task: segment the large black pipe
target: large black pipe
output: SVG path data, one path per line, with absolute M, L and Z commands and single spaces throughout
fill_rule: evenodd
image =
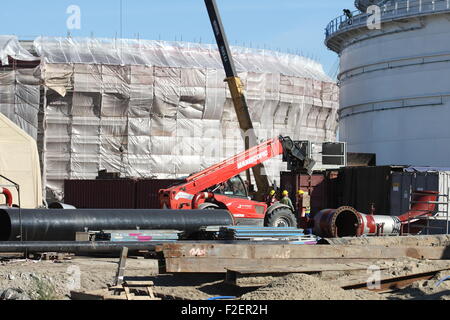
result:
M 15 253 L 23 252 L 27 251 L 29 253 L 45 252 L 68 253 L 73 253 L 77 254 L 84 253 L 88 254 L 99 253 L 117 253 L 121 251 L 123 247 L 127 247 L 131 253 L 131 251 L 149 250 L 155 250 L 155 245 L 147 242 L 77 242 L 69 241 L 65 242 L 57 241 L 50 241 L 45 242 L 0 242 L 0 252 Z
M 104 210 L 87 209 L 83 210 L 43 209 L 0 209 L 0 241 L 74 241 L 76 232 L 112 230 L 177 230 L 189 232 L 194 232 L 203 227 L 212 226 L 225 226 L 234 224 L 233 216 L 227 210 Z M 23 239 L 20 238 L 22 228 Z

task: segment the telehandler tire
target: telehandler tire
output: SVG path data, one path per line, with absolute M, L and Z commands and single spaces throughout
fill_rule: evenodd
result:
M 295 216 L 292 212 L 292 211 L 287 208 L 278 208 L 280 209 L 276 209 L 269 214 L 266 218 L 266 222 L 265 223 L 266 227 L 292 227 L 296 228 L 297 226 L 297 220 Z

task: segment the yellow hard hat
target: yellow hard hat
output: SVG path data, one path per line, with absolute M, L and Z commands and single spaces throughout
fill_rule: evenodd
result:
M 298 194 L 302 195 L 306 193 L 302 190 L 300 190 L 299 189 Z
M 271 196 L 275 195 L 276 191 L 275 193 L 275 190 L 271 190 L 270 193 Z
M 286 190 L 285 191 L 284 190 L 282 194 L 284 195 L 282 196 L 286 196 L 290 193 Z

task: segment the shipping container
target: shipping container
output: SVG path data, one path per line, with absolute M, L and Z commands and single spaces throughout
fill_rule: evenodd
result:
M 81 209 L 135 209 L 136 195 L 135 180 L 123 180 L 66 180 L 64 184 L 64 203 L 69 204 Z
M 81 209 L 159 209 L 160 205 L 158 195 L 159 190 L 167 188 L 171 186 L 182 182 L 184 180 L 162 179 L 152 179 L 144 180 L 123 179 L 103 180 L 99 179 L 97 180 L 66 180 L 64 186 L 64 203 L 70 204 Z
M 339 170 L 337 193 L 336 198 L 339 199 L 336 206 L 350 206 L 363 213 L 370 213 L 373 206 L 378 214 L 389 214 L 391 209 L 390 201 L 391 179 L 392 172 L 402 171 L 404 167 L 379 166 L 381 167 L 349 167 Z
M 159 190 L 168 188 L 181 183 L 185 180 L 173 179 L 154 179 L 150 180 L 138 180 L 136 183 L 136 209 L 156 209 L 160 208 L 159 195 Z
M 290 172 L 281 172 L 280 182 L 281 190 L 285 190 L 289 192 L 289 195 L 294 205 L 295 205 L 297 201 L 296 197 L 299 190 L 303 190 L 309 194 L 311 198 L 311 211 L 314 212 L 328 208 L 329 204 L 328 205 L 329 194 L 327 181 L 328 181 L 326 172 L 311 175 L 303 174 L 294 174 Z

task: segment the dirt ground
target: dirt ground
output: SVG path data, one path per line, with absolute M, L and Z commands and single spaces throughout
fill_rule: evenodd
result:
M 16 259 L 0 262 L 0 292 L 9 289 L 18 289 L 31 299 L 55 300 L 56 299 L 68 299 L 71 290 L 94 290 L 106 288 L 108 284 L 113 284 L 115 279 L 118 267 L 119 258 L 87 258 L 77 257 L 70 260 L 57 262 L 42 260 L 43 261 Z M 138 259 L 128 259 L 126 271 L 127 275 L 132 276 L 154 276 L 157 272 L 157 266 L 156 261 L 152 260 Z
M 280 278 L 276 278 L 269 284 L 257 290 L 244 295 L 241 298 L 245 300 L 450 300 L 450 281 L 444 282 L 438 286 L 435 285 L 442 279 L 450 275 L 450 261 L 439 261 L 419 260 L 407 258 L 403 258 L 396 261 L 385 261 L 374 264 L 380 268 L 380 275 L 382 278 L 389 277 L 399 277 L 419 273 L 424 273 L 438 269 L 449 269 L 445 271 L 438 273 L 433 279 L 424 281 L 419 281 L 401 290 L 383 293 L 379 293 L 367 290 L 345 290 L 341 288 L 342 284 L 352 282 L 351 280 L 359 279 L 360 283 L 364 283 L 374 273 L 369 273 L 365 270 L 356 272 L 324 272 L 316 275 L 296 274 L 291 274 Z
M 439 280 L 449 275 L 448 271 L 442 272 L 431 280 L 417 282 L 402 290 L 380 294 L 365 290 L 343 290 L 340 285 L 350 279 L 364 277 L 365 272 L 325 272 L 313 275 L 293 274 L 281 277 L 268 277 L 266 280 L 268 284 L 252 288 L 239 288 L 223 283 L 224 274 L 200 275 L 158 275 L 157 261 L 148 259 L 127 259 L 126 278 L 135 279 L 152 280 L 155 285 L 154 292 L 189 300 L 203 300 L 219 296 L 232 296 L 245 300 L 411 300 L 415 299 L 426 300 L 437 300 L 450 299 L 450 280 L 436 286 Z M 16 259 L 0 261 L 0 297 L 19 299 L 52 300 L 69 298 L 71 290 L 82 291 L 89 291 L 107 288 L 107 284 L 113 284 L 118 266 L 118 258 L 88 258 L 76 257 L 71 260 L 59 262 Z M 413 259 L 400 259 L 396 261 L 381 262 L 377 264 L 382 270 L 382 276 L 397 276 L 433 270 L 437 267 L 450 269 L 450 261 L 421 261 Z

